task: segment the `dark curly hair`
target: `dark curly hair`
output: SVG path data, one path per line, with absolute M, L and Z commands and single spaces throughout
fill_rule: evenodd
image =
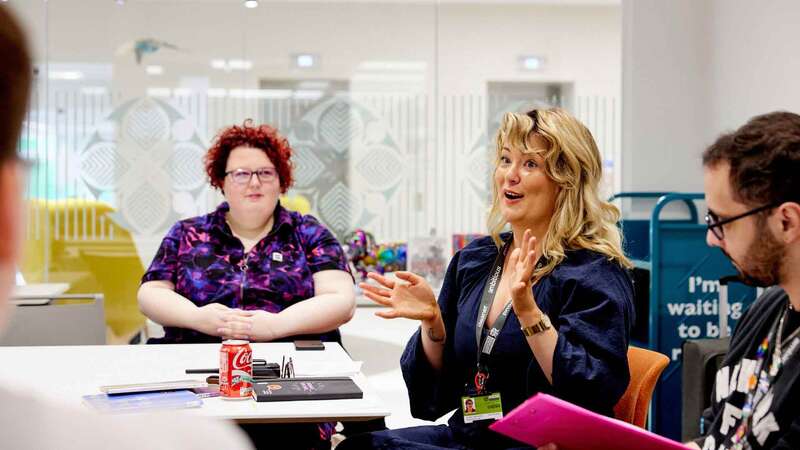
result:
M 236 125 L 223 129 L 217 136 L 205 157 L 205 167 L 211 186 L 222 190 L 225 176 L 227 161 L 231 151 L 239 146 L 243 146 L 261 149 L 268 157 L 273 164 L 279 177 L 281 193 L 285 193 L 293 184 L 291 156 L 292 150 L 287 140 L 277 132 L 276 128 L 263 124 L 256 127 L 251 119 L 247 119 L 241 126 Z
M 782 202 L 800 202 L 800 115 L 783 111 L 778 111 L 754 117 L 736 131 L 723 135 L 703 153 L 703 165 L 712 167 L 721 162 L 730 163 L 730 182 L 737 200 L 752 206 L 757 206 Z

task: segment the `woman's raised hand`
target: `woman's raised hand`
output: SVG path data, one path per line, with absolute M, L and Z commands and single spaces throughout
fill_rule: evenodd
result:
M 378 283 L 381 287 L 363 283 L 358 283 L 366 297 L 380 305 L 388 307 L 388 311 L 380 311 L 375 314 L 386 319 L 397 318 L 405 318 L 430 322 L 435 320 L 441 315 L 434 292 L 425 279 L 413 273 L 404 271 L 399 271 L 395 273 L 399 281 L 392 280 L 376 273 L 369 273 L 368 277 Z
M 509 261 L 510 279 L 510 287 L 514 310 L 518 317 L 524 314 L 538 311 L 538 307 L 533 297 L 532 288 L 532 278 L 536 262 L 536 237 L 533 236 L 530 230 L 525 230 L 522 241 L 517 248 L 512 251 Z

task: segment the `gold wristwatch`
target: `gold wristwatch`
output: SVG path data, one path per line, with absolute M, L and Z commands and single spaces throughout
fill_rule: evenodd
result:
M 536 323 L 531 326 L 526 327 L 522 325 L 521 330 L 524 335 L 530 337 L 547 330 L 553 327 L 552 326 L 548 316 L 546 314 L 542 314 L 541 319 Z

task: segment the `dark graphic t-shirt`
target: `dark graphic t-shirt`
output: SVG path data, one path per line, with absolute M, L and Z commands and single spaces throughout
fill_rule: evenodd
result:
M 776 322 L 788 307 L 788 296 L 782 288 L 774 287 L 765 292 L 753 305 L 740 321 L 732 338 L 730 351 L 716 376 L 711 408 L 705 411 L 703 421 L 707 435 L 696 441 L 704 450 L 728 449 L 733 445 L 731 440 L 742 421 L 742 410 L 747 400 L 748 380 L 758 366 L 756 352 L 758 347 L 773 328 Z M 800 325 L 800 312 L 789 310 L 782 331 L 784 364 L 766 391 L 755 403 L 747 431 L 745 448 L 760 449 L 800 449 L 800 336 L 786 340 Z M 768 372 L 775 345 L 774 338 L 768 350 L 763 369 Z

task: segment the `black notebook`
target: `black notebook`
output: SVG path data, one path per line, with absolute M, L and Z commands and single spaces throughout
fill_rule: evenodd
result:
M 363 393 L 350 377 L 329 377 L 327 378 L 295 378 L 277 379 L 254 383 L 254 397 L 259 402 L 282 401 L 317 400 L 350 399 L 358 399 L 363 398 Z

